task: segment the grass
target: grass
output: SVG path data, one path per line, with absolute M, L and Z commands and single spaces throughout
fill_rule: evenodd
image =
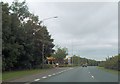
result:
M 0 83 L 2 80 L 2 73 L 0 71 Z
M 16 71 L 11 71 L 2 73 L 2 79 L 3 81 L 8 80 L 14 79 L 26 76 L 35 74 L 48 71 L 50 69 L 32 69 L 34 70 L 30 70 Z
M 115 74 L 116 74 L 120 73 L 120 71 L 109 69 L 103 68 L 105 67 L 100 67 L 98 66 L 97 68 L 105 71 L 108 72 Z
M 66 64 L 61 64 L 63 65 L 59 65 L 59 67 L 77 67 L 81 65 L 76 65 L 78 64 L 74 65 L 70 64 L 72 65 Z

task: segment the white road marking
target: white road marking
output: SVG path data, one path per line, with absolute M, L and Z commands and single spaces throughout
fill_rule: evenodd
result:
M 41 78 L 48 78 L 45 76 L 43 77 Z
M 53 73 L 52 75 L 48 75 L 48 77 L 50 77 L 53 75 L 59 74 L 63 72 L 74 68 L 69 68 L 69 69 L 61 71 L 57 73 Z M 33 81 L 39 81 L 41 79 L 36 79 Z M 43 79 L 47 78 L 47 76 L 43 76 L 42 78 L 45 78 Z M 94 78 L 94 76 L 91 77 Z
M 65 69 L 64 71 L 66 71 Z
M 59 72 L 55 73 L 58 74 L 59 74 Z
M 72 68 L 68 68 L 70 69 L 63 70 L 59 72 L 55 73 L 52 74 L 52 75 L 48 75 L 48 77 L 52 77 L 50 76 L 62 73 L 71 69 L 74 69 Z M 46 77 L 41 77 L 44 78 L 48 78 Z M 58 68 L 61 69 L 63 68 Z
M 72 68 L 71 68 L 69 69 L 74 69 Z
M 50 77 L 53 75 L 48 75 Z
M 52 74 L 55 75 L 55 73 Z
M 94 76 L 91 77 L 94 79 Z
M 23 83 L 26 84 L 31 84 L 29 83 Z
M 41 79 L 36 79 L 33 81 L 39 81 Z
M 62 73 L 60 72 L 59 72 L 57 73 Z
M 89 73 L 93 79 L 95 78 L 90 72 Z
M 61 71 L 61 73 L 63 72 L 65 71 Z

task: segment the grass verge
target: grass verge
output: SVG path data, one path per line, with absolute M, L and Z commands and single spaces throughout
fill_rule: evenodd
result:
M 0 71 L 0 81 L 2 81 L 2 73 Z
M 100 67 L 98 66 L 97 68 L 105 71 L 108 72 L 115 74 L 119 74 L 120 72 L 120 71 L 109 69 L 103 68 L 105 67 Z
M 26 76 L 35 74 L 39 73 L 43 73 L 48 71 L 49 70 L 51 69 L 31 69 L 33 70 L 29 70 L 17 71 L 11 71 L 2 73 L 2 79 L 3 81 L 8 80 L 14 79 Z
M 62 64 L 63 65 L 59 65 L 59 67 L 79 67 L 81 65 L 74 65 Z

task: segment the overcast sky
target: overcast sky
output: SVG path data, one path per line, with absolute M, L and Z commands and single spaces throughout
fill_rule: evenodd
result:
M 105 58 L 109 56 L 116 55 L 118 52 L 118 9 L 117 2 L 40 2 L 38 1 L 30 2 L 30 0 L 26 0 L 28 6 L 30 11 L 36 15 L 38 15 L 40 20 L 51 17 L 58 16 L 58 18 L 56 19 L 51 19 L 44 21 L 44 25 L 46 25 L 51 35 L 54 40 L 55 45 L 59 45 L 59 46 L 68 48 L 68 51 L 69 55 L 74 54 L 79 55 L 82 57 L 99 60 L 105 60 Z

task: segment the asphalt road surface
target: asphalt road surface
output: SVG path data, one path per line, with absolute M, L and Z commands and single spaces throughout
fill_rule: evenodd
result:
M 34 81 L 41 82 L 117 82 L 118 80 L 118 74 L 114 74 L 109 72 L 107 72 L 103 70 L 101 70 L 96 67 L 88 66 L 90 67 L 84 67 L 70 68 L 67 69 L 53 74 L 51 74 L 47 76 L 45 76 L 41 79 L 37 79 Z
M 96 68 L 98 67 L 89 66 L 87 67 L 73 67 L 61 68 L 57 68 L 49 70 L 48 72 L 37 74 L 32 75 L 21 78 L 16 79 L 9 81 L 5 81 L 8 82 L 26 82 L 24 83 L 28 84 L 36 82 L 118 82 L 118 74 L 114 74 L 103 70 Z

